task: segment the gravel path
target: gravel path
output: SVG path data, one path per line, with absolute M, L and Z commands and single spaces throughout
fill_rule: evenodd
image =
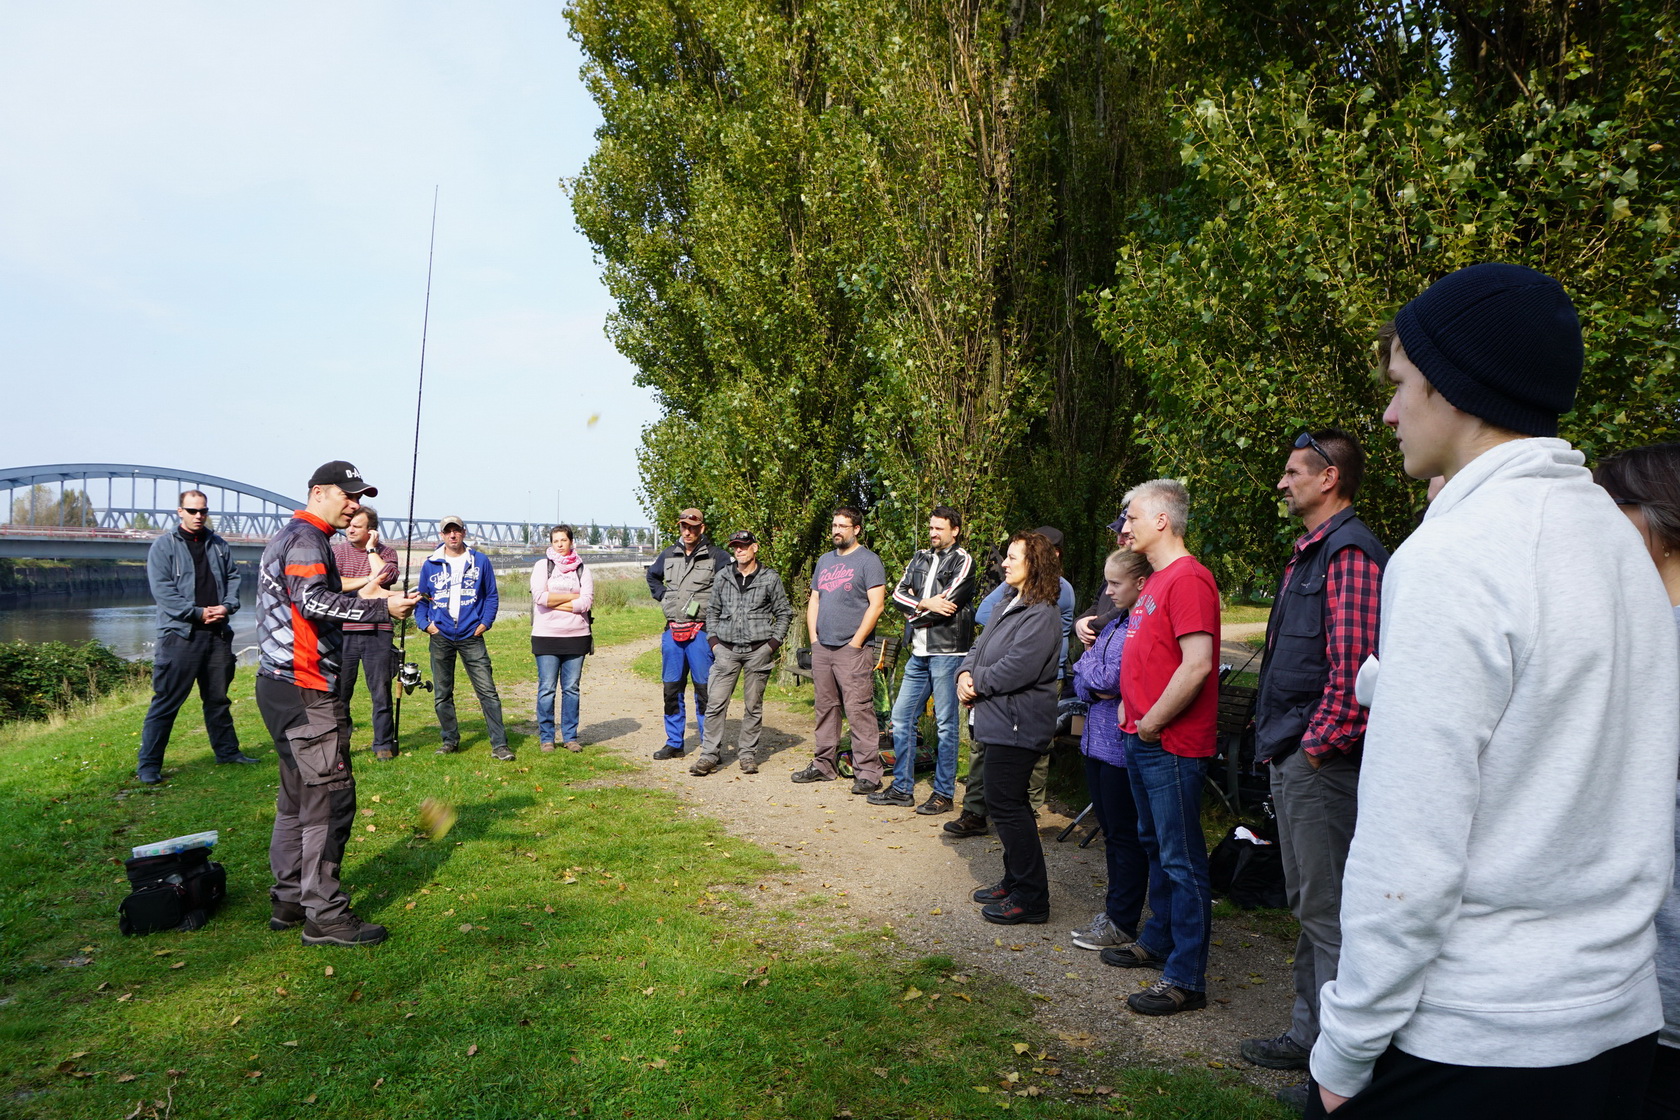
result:
M 1124 1007 L 1123 997 L 1159 977 L 1104 966 L 1096 953 L 1075 948 L 1068 934 L 1100 909 L 1104 877 L 1100 840 L 1088 849 L 1053 839 L 1070 819 L 1051 808 L 1041 820 L 1052 893 L 1051 923 L 1044 926 L 994 926 L 980 919 L 968 893 L 1001 874 L 1001 853 L 995 836 L 957 840 L 940 829 L 952 816 L 922 817 L 907 809 L 877 807 L 849 794 L 849 781 L 793 785 L 788 776 L 810 761 L 810 715 L 767 701 L 761 773 L 745 776 L 733 764 L 733 746 L 725 749 L 726 768 L 701 779 L 688 773 L 696 741 L 684 759 L 658 762 L 650 755 L 663 744 L 661 689 L 629 670 L 633 659 L 657 643 L 647 640 L 604 649 L 589 660 L 582 687 L 582 742 L 638 761 L 644 767 L 626 783 L 673 792 L 695 814 L 715 818 L 730 832 L 781 854 L 799 868 L 770 884 L 777 895 L 831 895 L 860 929 L 890 925 L 909 953 L 948 955 L 966 969 L 986 970 L 1034 994 L 1039 1018 L 1055 1034 L 1103 1047 L 1128 1064 L 1222 1069 L 1271 1090 L 1295 1082 L 1298 1076 L 1252 1068 L 1237 1055 L 1242 1038 L 1277 1035 L 1288 1023 L 1292 937 L 1281 922 L 1244 915 L 1215 920 L 1208 1009 L 1164 1018 L 1141 1017 Z M 512 711 L 531 711 L 531 687 L 509 689 Z M 732 718 L 724 742 L 733 744 L 737 722 Z

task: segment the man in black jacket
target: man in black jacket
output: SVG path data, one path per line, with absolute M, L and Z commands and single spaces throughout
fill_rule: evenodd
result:
M 791 624 L 792 608 L 778 573 L 757 563 L 759 544 L 754 534 L 744 530 L 735 533 L 727 542 L 736 562 L 715 576 L 706 617 L 706 635 L 714 658 L 707 688 L 708 704 L 699 755 L 689 772 L 700 777 L 719 768 L 725 718 L 737 679 L 744 674 L 744 705 L 738 740 L 739 765 L 744 774 L 758 773 L 757 753 L 762 721 L 763 696 L 771 670 Z
M 915 811 L 926 816 L 952 811 L 961 730 L 955 681 L 958 669 L 973 640 L 974 624 L 972 604 L 977 582 L 975 564 L 969 553 L 957 545 L 963 522 L 958 510 L 940 505 L 931 511 L 928 522 L 930 547 L 914 554 L 892 596 L 893 604 L 906 615 L 904 647 L 909 654 L 891 717 L 895 760 L 892 785 L 867 797 L 871 805 L 913 806 L 919 717 L 932 693 L 938 727 L 937 759 L 930 797 Z

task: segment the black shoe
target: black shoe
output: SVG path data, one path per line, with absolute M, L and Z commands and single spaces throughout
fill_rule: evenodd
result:
M 439 755 L 447 755 L 459 752 L 460 748 L 458 743 L 445 742 L 434 752 Z
M 1309 1095 L 1309 1084 L 1302 1084 L 1283 1088 L 1274 1095 L 1274 1099 L 1287 1106 L 1299 1114 L 1305 1115 L 1308 1105 Z
M 1299 1045 L 1286 1033 L 1275 1038 L 1265 1039 L 1246 1039 L 1239 1045 L 1242 1058 L 1255 1065 L 1270 1069 L 1283 1070 L 1304 1070 L 1309 1068 L 1310 1050 Z
M 142 771 L 137 773 L 137 780 L 142 783 L 150 785 L 162 783 L 164 779 L 160 771 Z
M 867 799 L 869 804 L 876 805 L 887 805 L 905 807 L 912 807 L 915 803 L 912 793 L 903 791 L 895 785 L 870 793 Z
M 1134 941 L 1125 945 L 1109 947 L 1102 950 L 1100 956 L 1102 963 L 1115 967 L 1130 968 L 1144 967 L 1159 970 L 1164 968 L 1166 960 L 1150 952 Z
M 990 886 L 978 888 L 970 894 L 972 899 L 975 903 L 986 904 L 1000 902 L 1008 898 L 1010 893 L 1001 882 Z
M 854 795 L 874 794 L 881 790 L 881 783 L 877 781 L 870 781 L 860 778 L 855 778 L 849 792 Z
M 799 784 L 804 784 L 816 782 L 835 781 L 835 775 L 824 773 L 813 764 L 805 769 L 794 773 L 790 776 L 792 782 Z
M 1127 1005 L 1134 1011 L 1145 1015 L 1160 1016 L 1206 1008 L 1207 1004 L 1206 993 L 1183 989 L 1169 983 L 1163 978 L 1143 991 L 1128 996 Z
M 301 938 L 303 945 L 323 945 L 350 946 L 373 945 L 384 941 L 388 935 L 386 928 L 380 925 L 365 922 L 348 913 L 337 922 L 322 926 L 310 921 L 305 922 Z
M 1045 924 L 1048 920 L 1048 911 L 1028 912 L 1011 897 L 1001 901 L 982 906 L 980 913 L 984 920 L 996 924 L 1012 925 L 1017 924 Z
M 668 745 L 654 752 L 652 756 L 655 760 L 667 760 L 673 758 L 680 758 L 684 756 L 684 750 L 680 747 L 674 748 Z
M 284 931 L 304 923 L 307 915 L 299 904 L 274 901 L 271 904 L 271 919 L 269 925 L 271 931 Z
M 936 815 L 951 812 L 954 807 L 953 799 L 934 793 L 921 805 L 917 807 L 916 812 L 921 815 Z
M 943 831 L 957 837 L 967 837 L 987 834 L 990 830 L 988 819 L 984 816 L 964 810 L 957 819 L 943 825 Z
M 256 764 L 260 761 L 241 752 L 239 752 L 232 756 L 225 758 L 219 758 L 215 761 L 219 764 Z

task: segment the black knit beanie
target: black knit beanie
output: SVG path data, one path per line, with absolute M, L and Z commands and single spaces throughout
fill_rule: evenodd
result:
M 1442 278 L 1402 308 L 1394 321 L 1406 355 L 1451 404 L 1494 425 L 1533 436 L 1556 436 L 1559 416 L 1571 410 L 1583 369 L 1584 351 L 1579 320 L 1572 302 L 1556 280 L 1521 265 L 1486 263 L 1467 267 Z

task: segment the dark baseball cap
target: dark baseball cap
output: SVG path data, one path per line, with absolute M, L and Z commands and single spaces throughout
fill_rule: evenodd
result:
M 751 531 L 741 530 L 733 534 L 726 543 L 728 547 L 744 546 L 758 543 L 756 536 Z
M 308 486 L 313 487 L 319 485 L 336 485 L 352 496 L 377 496 L 378 492 L 376 488 L 366 483 L 355 466 L 348 462 L 339 460 L 326 463 L 319 467 L 311 477 Z
M 1059 550 L 1063 547 L 1064 535 L 1059 529 L 1048 526 L 1039 526 L 1034 532 L 1048 539 L 1052 546 Z
M 1118 533 L 1122 531 L 1124 527 L 1126 518 L 1126 511 L 1122 510 L 1119 516 L 1113 522 L 1109 523 L 1107 527 L 1111 532 Z
M 704 516 L 700 510 L 696 508 L 690 507 L 681 511 L 678 518 L 678 523 L 683 524 L 704 525 Z

